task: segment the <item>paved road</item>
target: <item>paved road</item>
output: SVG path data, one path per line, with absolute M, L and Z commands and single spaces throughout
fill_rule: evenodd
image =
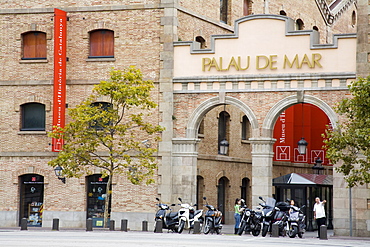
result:
M 302 239 L 297 238 L 293 239 L 285 237 L 276 238 L 268 237 L 255 237 L 248 235 L 236 236 L 232 234 L 215 235 L 193 234 L 184 233 L 180 234 L 174 233 L 160 233 L 133 231 L 126 232 L 114 231 L 98 231 L 88 232 L 81 230 L 63 230 L 59 231 L 41 230 L 34 230 L 22 231 L 14 229 L 0 229 L 0 247 L 63 247 L 119 247 L 127 246 L 140 247 L 193 247 L 197 246 L 212 247 L 228 247 L 251 246 L 255 247 L 270 246 L 287 246 L 291 247 L 300 246 L 326 246 L 330 247 L 343 246 L 370 246 L 370 239 L 349 238 L 331 237 L 327 240 L 320 240 L 313 236 L 306 236 Z

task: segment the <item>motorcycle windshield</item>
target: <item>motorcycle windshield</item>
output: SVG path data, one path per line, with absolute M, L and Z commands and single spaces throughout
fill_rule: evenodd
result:
M 276 201 L 274 198 L 267 198 L 266 201 L 266 205 L 273 207 L 275 207 Z

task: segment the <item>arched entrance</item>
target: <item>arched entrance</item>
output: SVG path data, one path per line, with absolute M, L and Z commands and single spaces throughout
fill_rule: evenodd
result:
M 36 174 L 26 174 L 19 177 L 20 183 L 20 201 L 19 220 L 19 224 L 21 223 L 21 219 L 26 218 L 29 226 L 36 226 L 41 227 L 42 225 L 43 212 L 44 190 L 44 177 L 40 175 Z
M 227 207 L 228 192 L 227 190 L 229 182 L 229 179 L 225 177 L 221 177 L 218 181 L 217 190 L 217 203 L 218 209 L 222 212 L 223 216 L 223 220 L 224 222 L 225 211 L 226 213 Z

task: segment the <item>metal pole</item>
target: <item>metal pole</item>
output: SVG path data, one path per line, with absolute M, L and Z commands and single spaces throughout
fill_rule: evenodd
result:
M 352 238 L 353 234 L 352 218 L 352 194 L 351 187 L 349 187 L 349 221 L 350 235 Z

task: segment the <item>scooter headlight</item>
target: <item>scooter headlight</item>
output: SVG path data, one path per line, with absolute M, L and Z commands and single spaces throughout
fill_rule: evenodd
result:
M 247 211 L 245 212 L 246 216 L 250 216 L 251 212 L 250 214 L 250 211 Z

